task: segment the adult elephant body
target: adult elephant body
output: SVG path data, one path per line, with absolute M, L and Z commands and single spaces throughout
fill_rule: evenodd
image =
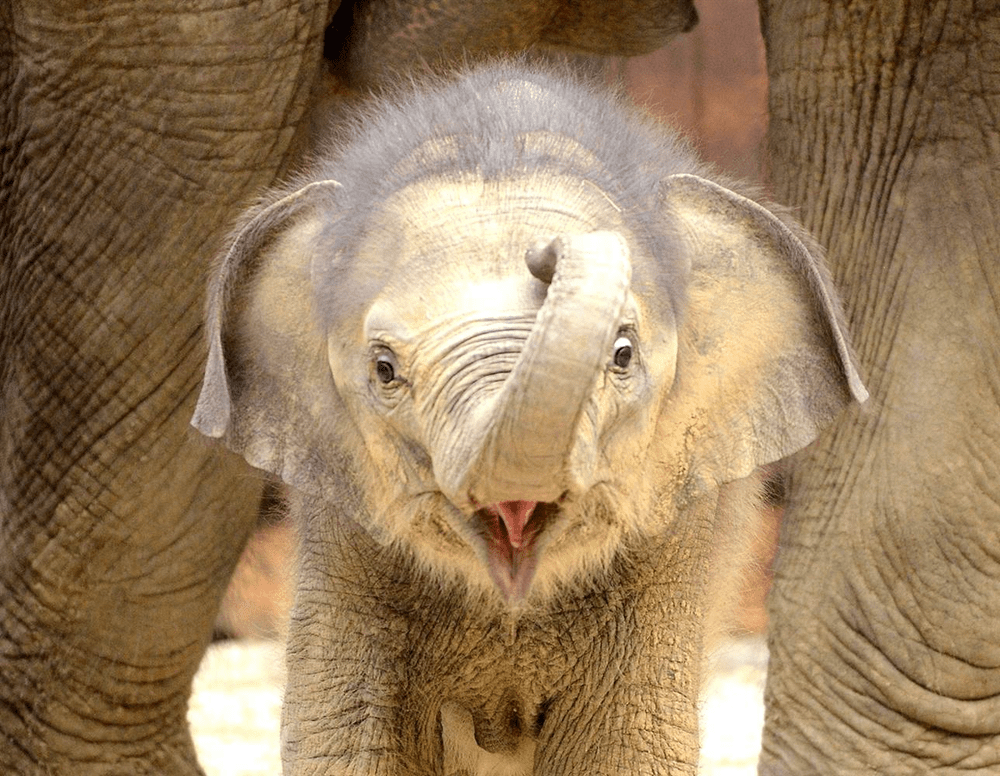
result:
M 195 773 L 197 767 L 185 723 L 186 693 L 211 631 L 217 601 L 252 525 L 260 487 L 232 462 L 194 443 L 186 429 L 203 356 L 200 332 L 206 256 L 239 203 L 270 182 L 286 163 L 306 109 L 310 82 L 317 72 L 328 8 L 277 2 L 247 8 L 231 4 L 199 13 L 135 4 L 119 19 L 103 4 L 6 4 L 3 14 L 2 89 L 5 96 L 0 297 L 2 327 L 0 441 L 0 599 L 0 769 L 6 773 L 123 772 Z
M 205 353 L 201 328 L 207 262 L 240 208 L 295 162 L 310 127 L 310 108 L 320 93 L 344 95 L 359 85 L 378 86 L 383 74 L 451 55 L 496 21 L 481 4 L 444 3 L 410 7 L 424 26 L 407 15 L 380 15 L 378 2 L 340 9 L 345 24 L 381 24 L 377 43 L 398 38 L 408 44 L 380 50 L 362 34 L 344 37 L 340 78 L 323 78 L 324 33 L 338 8 L 335 2 L 204 3 L 178 5 L 153 2 L 106 4 L 17 2 L 0 7 L 0 90 L 5 95 L 0 166 L 0 568 L 0 770 L 6 773 L 197 773 L 197 765 L 184 718 L 190 682 L 209 637 L 220 594 L 254 522 L 260 487 L 242 463 L 198 443 L 188 426 Z M 589 51 L 649 50 L 691 21 L 690 4 L 649 26 L 650 3 L 623 4 L 603 39 L 583 13 L 569 39 L 552 42 Z M 543 41 L 545 27 L 523 21 L 563 13 L 570 3 L 503 3 L 510 33 L 468 56 L 523 49 Z M 356 68 L 377 61 L 382 69 L 361 79 Z
M 992 771 L 1000 767 L 1000 544 L 1000 212 L 1000 74 L 1000 13 L 995 4 L 766 2 L 762 15 L 770 79 L 770 145 L 777 197 L 799 207 L 807 225 L 825 245 L 872 396 L 869 407 L 854 411 L 796 463 L 771 609 L 771 654 L 762 773 L 900 773 Z

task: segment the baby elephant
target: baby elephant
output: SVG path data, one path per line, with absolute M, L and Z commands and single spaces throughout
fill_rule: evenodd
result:
M 208 320 L 210 353 L 194 426 L 287 483 L 302 542 L 287 652 L 288 674 L 281 735 L 285 773 L 366 776 L 577 776 L 693 773 L 698 765 L 697 703 L 701 657 L 721 548 L 739 548 L 756 489 L 733 483 L 809 444 L 847 403 L 865 398 L 845 341 L 837 303 L 811 245 L 786 218 L 714 181 L 680 140 L 615 96 L 558 74 L 496 64 L 385 100 L 358 121 L 355 138 L 247 214 L 211 284 Z

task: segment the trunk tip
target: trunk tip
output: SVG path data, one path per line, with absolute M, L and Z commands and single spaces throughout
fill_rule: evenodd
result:
M 558 253 L 556 242 L 553 238 L 545 238 L 537 241 L 526 251 L 525 260 L 529 270 L 534 277 L 547 284 L 551 283 L 554 276 Z

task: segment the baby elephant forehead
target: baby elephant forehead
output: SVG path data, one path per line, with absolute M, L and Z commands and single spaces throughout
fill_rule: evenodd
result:
M 476 175 L 444 176 L 412 183 L 392 196 L 371 219 L 364 251 L 393 244 L 397 261 L 451 262 L 462 256 L 477 271 L 511 272 L 511 261 L 523 267 L 526 248 L 539 240 L 567 233 L 583 233 L 601 230 L 625 231 L 618 207 L 597 186 L 577 177 L 536 173 L 486 180 Z
M 544 298 L 548 284 L 532 276 L 526 261 L 527 250 L 556 236 L 622 229 L 620 214 L 600 190 L 576 178 L 533 175 L 489 181 L 474 176 L 440 178 L 412 184 L 394 196 L 372 217 L 367 235 L 360 248 L 363 262 L 394 266 L 367 315 L 364 327 L 367 336 L 405 339 L 442 317 L 533 315 Z

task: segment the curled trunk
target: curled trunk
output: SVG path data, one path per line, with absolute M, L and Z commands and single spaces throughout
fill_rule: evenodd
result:
M 438 477 L 442 488 L 459 506 L 475 506 L 515 500 L 554 501 L 575 485 L 575 473 L 567 470 L 580 416 L 609 356 L 629 287 L 631 269 L 627 244 L 621 236 L 610 231 L 560 237 L 528 253 L 527 260 L 533 274 L 550 284 L 545 301 L 516 364 L 498 395 L 482 415 L 482 427 L 460 431 L 475 438 L 459 445 L 467 454 L 450 456 Z

